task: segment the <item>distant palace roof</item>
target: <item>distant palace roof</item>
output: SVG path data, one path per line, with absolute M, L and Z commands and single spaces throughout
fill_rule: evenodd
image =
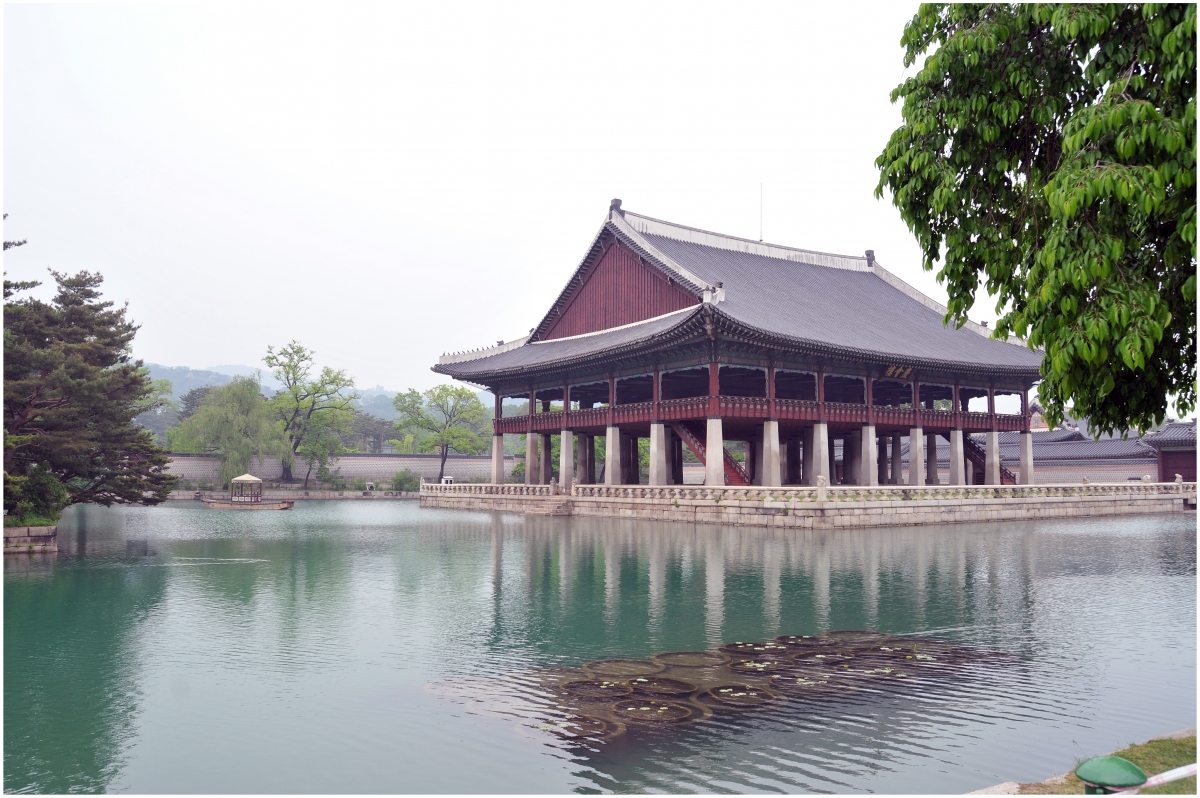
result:
M 970 322 L 959 330 L 942 324 L 947 309 L 887 271 L 871 257 L 840 256 L 763 243 L 691 228 L 624 211 L 616 203 L 553 307 L 529 337 L 495 347 L 443 356 L 434 371 L 477 382 L 487 382 L 529 371 L 572 366 L 704 335 L 704 309 L 709 309 L 718 333 L 817 355 L 957 371 L 1001 374 L 1034 380 L 1043 356 L 1015 339 L 1008 342 L 992 339 L 988 329 Z M 612 237 L 695 300 L 691 306 L 647 320 L 582 335 L 545 339 L 602 254 L 602 243 Z
M 1195 418 L 1187 421 L 1172 421 L 1161 429 L 1146 435 L 1142 439 L 1148 445 L 1157 449 L 1186 448 L 1196 446 L 1197 434 L 1197 427 Z

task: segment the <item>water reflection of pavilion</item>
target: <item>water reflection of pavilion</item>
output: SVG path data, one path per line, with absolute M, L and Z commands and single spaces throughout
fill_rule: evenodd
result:
M 910 528 L 805 532 L 580 518 L 573 519 L 528 518 L 522 532 L 495 521 L 492 533 L 492 568 L 497 624 L 512 633 L 515 618 L 503 617 L 501 593 L 516 584 L 546 612 L 572 624 L 614 641 L 626 637 L 636 646 L 715 645 L 733 638 L 764 639 L 783 633 L 812 633 L 831 628 L 884 628 L 895 631 L 953 628 L 1008 609 L 1016 616 L 1031 598 L 1029 588 L 1039 569 L 1038 553 L 1047 544 L 1015 524 L 1002 530 L 969 525 L 940 529 Z M 687 618 L 679 610 L 690 607 Z
M 983 325 L 948 328 L 941 321 L 947 310 L 885 270 L 868 250 L 864 258 L 831 255 L 719 235 L 626 212 L 615 199 L 601 229 L 553 306 L 527 337 L 483 350 L 444 356 L 434 370 L 490 389 L 496 396 L 492 482 L 503 482 L 503 435 L 526 435 L 526 482 L 544 484 L 552 480 L 551 438 L 560 434 L 559 482 L 626 484 L 639 482 L 638 439 L 649 438 L 649 485 L 682 484 L 684 446 L 706 465 L 705 485 L 816 485 L 819 477 L 855 485 L 898 484 L 905 478 L 900 454 L 905 437 L 911 450 L 907 484 L 937 483 L 936 459 L 923 456 L 941 436 L 951 445 L 950 484 L 1015 482 L 1019 477 L 1000 464 L 997 435 L 1002 431 L 1021 433 L 1020 482 L 1033 482 L 1027 392 L 1038 378 L 1041 356 L 1018 341 L 995 341 Z M 728 454 L 707 458 L 706 452 L 724 452 L 725 441 L 745 441 L 749 453 L 743 466 Z M 525 417 L 501 417 L 503 396 L 529 400 Z M 997 395 L 1019 395 L 1019 413 L 998 412 Z M 604 440 L 603 462 L 597 462 L 596 436 Z M 971 432 L 985 433 L 984 447 L 971 440 Z M 838 448 L 845 453 L 839 474 L 834 457 Z

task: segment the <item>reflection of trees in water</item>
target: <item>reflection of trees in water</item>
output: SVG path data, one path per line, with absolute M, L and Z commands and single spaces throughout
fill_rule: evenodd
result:
M 51 579 L 6 579 L 4 610 L 4 721 L 5 791 L 28 789 L 53 793 L 104 791 L 121 768 L 124 751 L 133 742 L 135 720 L 138 713 L 141 651 L 139 639 L 144 620 L 163 602 L 167 578 L 164 568 L 118 567 L 61 568 Z
M 173 597 L 180 612 L 189 613 L 196 645 L 206 645 L 205 641 L 219 638 L 228 651 L 227 665 L 240 669 L 293 673 L 328 670 L 353 653 L 344 621 L 352 612 L 353 551 L 332 536 L 298 536 L 279 539 L 218 539 L 177 542 L 171 545 L 171 557 L 187 565 L 174 568 Z

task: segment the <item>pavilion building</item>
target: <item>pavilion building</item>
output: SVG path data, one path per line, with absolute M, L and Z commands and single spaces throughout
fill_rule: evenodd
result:
M 704 463 L 706 485 L 815 485 L 819 482 L 868 485 L 937 482 L 936 439 L 945 438 L 951 451 L 950 484 L 968 484 L 968 467 L 987 484 L 1033 483 L 1028 391 L 1038 379 L 1042 355 L 1016 339 L 997 341 L 986 327 L 969 322 L 959 329 L 942 324 L 947 309 L 885 270 L 868 250 L 864 257 L 831 255 L 713 233 L 634 214 L 614 199 L 603 224 L 551 308 L 527 337 L 490 348 L 443 356 L 434 371 L 489 389 L 496 395 L 492 482 L 503 482 L 503 435 L 526 435 L 526 482 L 549 483 L 552 435 L 560 435 L 560 483 L 639 483 L 638 439 L 649 438 L 650 485 L 682 484 L 683 446 Z M 1020 470 L 1002 467 L 998 436 L 1002 432 L 1020 433 Z M 505 397 L 528 399 L 527 415 L 502 417 L 501 403 Z M 742 464 L 727 453 L 725 441 L 745 441 L 749 455 Z M 1018 413 L 997 413 L 996 397 L 1019 395 Z M 604 458 L 598 463 L 596 437 L 604 439 Z M 833 469 L 835 448 L 843 452 L 841 468 Z M 982 447 L 970 433 L 985 433 Z

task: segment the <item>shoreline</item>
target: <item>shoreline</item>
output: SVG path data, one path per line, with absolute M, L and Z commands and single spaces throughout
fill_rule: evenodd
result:
M 1066 773 L 1054 776 L 1041 782 L 1024 783 L 1011 781 L 998 784 L 965 794 L 969 795 L 1018 795 L 1041 794 L 1075 794 L 1072 782 L 1080 783 L 1073 775 L 1074 769 Z M 1192 726 L 1187 728 L 1152 738 L 1140 744 L 1134 744 L 1106 755 L 1120 756 L 1134 749 L 1142 748 L 1158 741 L 1193 739 L 1193 747 L 1197 733 L 1197 726 Z M 1195 761 L 1194 746 L 1191 759 Z M 1147 776 L 1154 776 L 1154 773 L 1147 772 Z

